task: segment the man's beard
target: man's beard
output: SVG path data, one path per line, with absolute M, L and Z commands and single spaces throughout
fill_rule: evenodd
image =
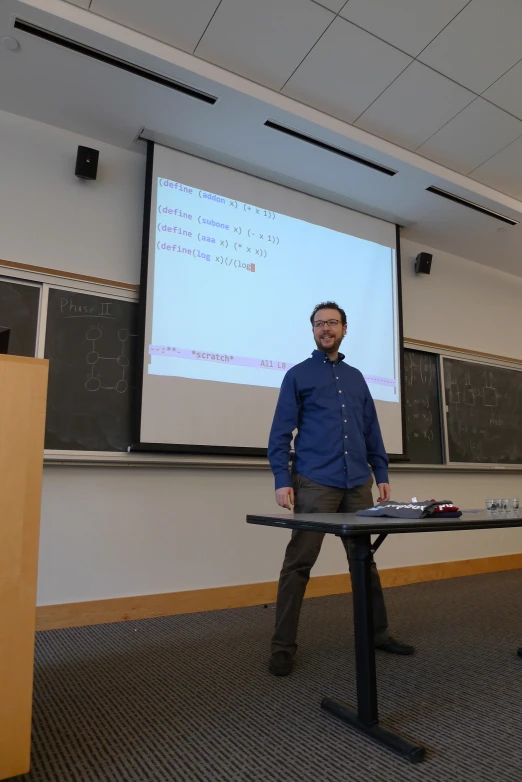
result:
M 337 352 L 344 338 L 344 334 L 339 337 L 333 339 L 333 341 L 329 342 L 327 346 L 323 345 L 320 337 L 315 339 L 316 345 L 320 351 L 330 353 Z

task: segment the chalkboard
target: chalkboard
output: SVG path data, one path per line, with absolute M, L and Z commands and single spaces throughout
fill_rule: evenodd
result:
M 45 447 L 51 449 L 125 451 L 135 438 L 133 428 L 136 415 L 136 369 L 137 303 L 108 298 L 88 293 L 72 293 L 65 290 L 50 288 L 49 293 L 45 345 L 45 357 L 49 359 L 49 380 Z
M 444 358 L 444 381 L 446 396 L 449 461 L 456 462 L 522 464 L 522 371 L 495 366 Z
M 443 452 L 441 427 L 438 358 L 436 354 L 412 350 L 404 349 L 404 385 L 406 420 L 407 455 L 412 463 L 425 464 L 441 464 L 443 460 Z
M 9 342 L 8 354 L 30 357 L 35 357 L 38 324 L 41 286 L 27 285 L 22 283 L 0 280 L 0 328 L 7 328 L 11 330 Z

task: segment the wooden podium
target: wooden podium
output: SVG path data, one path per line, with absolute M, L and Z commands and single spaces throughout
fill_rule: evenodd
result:
M 31 731 L 37 572 L 48 364 L 46 360 L 0 355 L 0 779 L 27 773 L 30 768 Z

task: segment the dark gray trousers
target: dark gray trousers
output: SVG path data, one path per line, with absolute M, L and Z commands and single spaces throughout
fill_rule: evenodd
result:
M 324 537 L 324 533 L 319 533 L 294 530 L 287 548 L 279 582 L 276 609 L 276 625 L 271 647 L 272 653 L 283 649 L 294 655 L 297 648 L 296 642 L 300 612 L 311 570 L 318 557 Z M 373 482 L 372 477 L 366 484 L 349 489 L 341 489 L 318 484 L 303 476 L 294 474 L 292 479 L 295 496 L 294 512 L 299 513 L 328 513 L 343 512 L 347 513 L 365 509 L 373 506 L 372 488 Z M 386 609 L 379 576 L 376 565 L 372 561 L 371 572 L 372 597 L 376 645 L 384 642 L 388 637 L 388 623 Z M 350 563 L 349 537 L 342 540 Z

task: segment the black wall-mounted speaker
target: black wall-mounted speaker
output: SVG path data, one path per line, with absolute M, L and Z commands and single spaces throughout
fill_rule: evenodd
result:
M 415 266 L 415 271 L 418 275 L 419 273 L 426 274 L 430 274 L 432 261 L 432 255 L 426 252 L 422 252 L 416 257 Z
M 99 156 L 99 152 L 100 151 L 83 146 L 78 146 L 77 157 L 76 162 L 75 175 L 80 178 L 90 180 L 96 180 Z

